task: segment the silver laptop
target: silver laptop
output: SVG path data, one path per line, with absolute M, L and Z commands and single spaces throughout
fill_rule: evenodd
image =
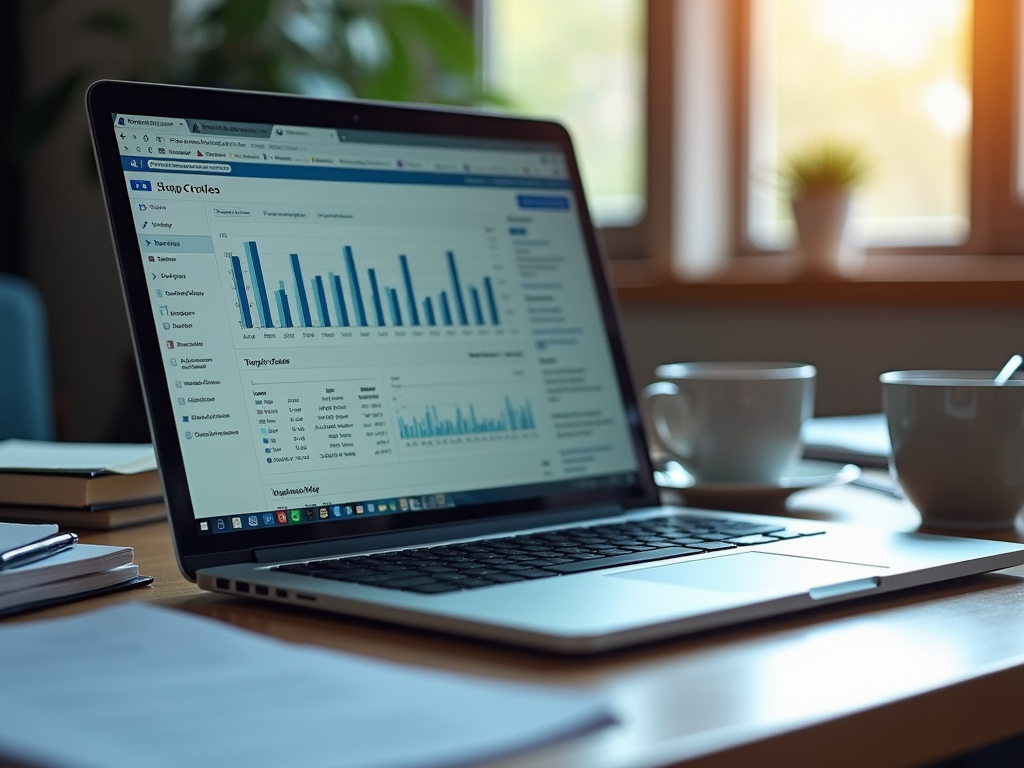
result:
M 569 653 L 594 652 L 1024 563 L 1024 547 L 1007 543 L 891 533 L 789 519 L 660 506 L 609 288 L 569 138 L 558 124 L 462 112 L 102 81 L 87 94 L 90 119 L 180 568 L 206 590 Z

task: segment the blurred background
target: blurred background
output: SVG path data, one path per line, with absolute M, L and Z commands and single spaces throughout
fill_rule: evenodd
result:
M 82 96 L 89 82 L 102 77 L 295 92 L 329 98 L 363 98 L 467 105 L 563 120 L 574 137 L 592 212 L 602 231 L 623 301 L 622 317 L 636 382 L 645 385 L 659 362 L 703 359 L 777 359 L 810 362 L 819 367 L 818 415 L 879 410 L 877 376 L 882 370 L 923 367 L 996 368 L 1024 342 L 1024 214 L 1019 146 L 1021 16 L 1016 0 L 414 0 L 6 0 L 0 8 L 0 112 L 4 143 L 0 169 L 0 273 L 25 278 L 38 290 L 46 316 L 55 436 L 69 440 L 149 440 L 110 240 L 88 142 Z M 865 273 L 842 288 L 802 281 L 783 267 L 795 237 L 788 195 L 779 181 L 779 167 L 789 155 L 824 139 L 852 142 L 869 158 L 871 171 L 855 202 L 856 229 L 869 258 Z M 0 379 L 23 375 L 16 365 L 0 363 Z

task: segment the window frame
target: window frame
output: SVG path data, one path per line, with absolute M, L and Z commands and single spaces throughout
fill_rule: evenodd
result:
M 969 234 L 963 243 L 868 247 L 869 270 L 889 257 L 921 256 L 917 264 L 899 257 L 897 266 L 873 270 L 880 274 L 866 279 L 886 279 L 885 272 L 896 272 L 888 279 L 928 279 L 929 257 L 974 256 L 979 280 L 1012 280 L 1017 267 L 993 266 L 987 256 L 1014 256 L 1024 253 L 1024 203 L 1016 193 L 1016 165 L 1019 151 L 1016 128 L 1024 57 L 1023 0 L 974 0 L 972 40 L 972 121 L 970 145 Z M 724 81 L 729 84 L 725 105 L 731 168 L 719 169 L 729 176 L 725 246 L 716 271 L 741 271 L 752 258 L 782 254 L 782 249 L 763 249 L 751 242 L 747 229 L 752 51 L 752 0 L 715 0 L 720 17 L 718 47 L 724 52 L 720 61 L 708 64 L 725 68 Z M 705 5 L 711 0 L 648 0 L 649 19 L 658 19 L 658 35 L 650 37 L 649 66 L 668 69 L 675 76 L 657 80 L 650 78 L 648 100 L 673 115 L 685 118 L 676 102 L 687 97 L 679 88 L 687 64 L 681 61 L 677 39 L 681 26 L 693 21 L 694 7 Z M 614 268 L 625 283 L 706 280 L 706 276 L 687 274 L 687 253 L 681 253 L 677 236 L 674 241 L 648 250 L 649 275 L 640 275 L 637 269 Z M 670 119 L 668 129 L 649 131 L 648 163 L 655 166 L 654 158 L 671 157 L 678 149 L 679 137 L 688 130 L 686 125 Z M 679 184 L 670 180 L 664 197 L 650 197 L 649 210 L 654 223 L 663 212 L 684 217 L 675 230 L 702 226 L 699 221 L 686 221 L 678 200 Z M 969 279 L 970 267 L 958 265 L 956 278 L 948 277 L 948 257 L 936 280 Z M 779 277 L 748 276 L 747 280 L 777 282 Z M 666 117 L 649 113 L 651 129 Z
M 1019 0 L 973 0 L 972 5 L 972 110 L 969 183 L 969 232 L 964 242 L 950 244 L 890 245 L 866 248 L 868 255 L 961 255 L 1019 253 L 1024 242 L 1024 206 L 1015 200 L 1015 132 L 1017 95 L 1015 91 L 1017 66 L 1016 52 Z M 737 161 L 734 204 L 737 215 L 732 235 L 737 256 L 781 253 L 781 249 L 764 249 L 751 242 L 746 224 L 749 213 L 747 187 L 750 174 L 750 104 L 752 53 L 752 0 L 726 0 L 736 5 L 740 22 L 736 28 L 739 76 L 733 104 L 738 125 L 734 150 Z

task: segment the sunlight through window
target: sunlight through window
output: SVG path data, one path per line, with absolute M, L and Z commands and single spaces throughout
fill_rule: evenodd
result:
M 793 227 L 788 200 L 777 181 L 779 158 L 825 139 L 858 144 L 872 160 L 873 172 L 858 198 L 856 213 L 860 235 L 868 245 L 950 244 L 963 241 L 969 230 L 969 163 L 971 120 L 971 3 L 966 0 L 752 0 L 751 102 L 749 140 L 748 233 L 753 243 L 763 248 L 784 247 L 791 241 Z

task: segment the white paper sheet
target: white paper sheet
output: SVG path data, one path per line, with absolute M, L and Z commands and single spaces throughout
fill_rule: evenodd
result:
M 403 768 L 464 765 L 577 734 L 611 721 L 600 694 L 521 685 L 400 666 L 361 657 L 273 640 L 207 619 L 136 602 L 67 618 L 0 628 L 0 690 L 7 705 L 0 720 L 0 754 L 57 768 L 240 766 L 247 768 Z
M 29 524 L 0 522 L 0 552 L 5 552 L 45 538 L 58 532 L 58 526 L 54 524 Z
M 8 439 L 0 442 L 0 469 L 14 471 L 19 469 L 44 470 L 53 472 L 91 470 L 103 470 L 120 474 L 135 474 L 157 469 L 155 456 L 152 446 L 147 444 L 70 443 Z

